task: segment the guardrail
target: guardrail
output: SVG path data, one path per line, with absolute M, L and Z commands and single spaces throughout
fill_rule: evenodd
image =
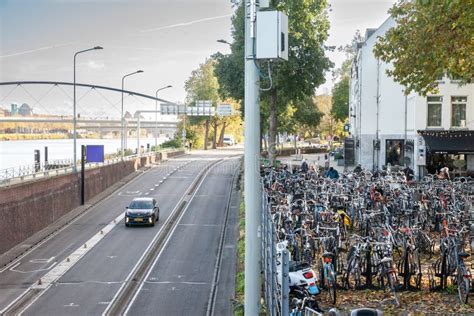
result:
M 286 249 L 281 252 L 281 258 L 276 251 L 277 238 L 277 234 L 271 213 L 271 208 L 268 202 L 268 197 L 263 188 L 262 203 L 262 262 L 264 274 L 265 299 L 267 308 L 267 314 L 272 316 L 289 315 L 289 253 Z M 281 262 L 282 272 L 280 277 L 277 271 L 277 261 Z M 280 285 L 277 278 L 281 278 L 281 285 Z
M 56 160 L 46 163 L 41 163 L 9 168 L 0 170 L 0 187 L 10 185 L 44 177 L 53 176 L 73 172 L 73 161 L 68 159 L 64 160 Z M 138 154 L 129 155 L 124 157 L 124 161 L 126 161 L 138 158 L 150 156 L 159 153 L 166 153 L 180 149 L 164 149 L 154 152 L 149 152 Z M 106 159 L 104 162 L 96 163 L 85 163 L 86 169 L 88 169 L 118 163 L 122 161 L 121 157 Z M 81 169 L 81 165 L 78 161 L 77 168 L 78 173 Z

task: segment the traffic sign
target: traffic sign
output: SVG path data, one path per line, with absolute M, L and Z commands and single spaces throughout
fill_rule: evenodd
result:
M 219 104 L 217 107 L 217 115 L 220 116 L 230 116 L 233 114 L 233 110 L 231 105 L 229 104 Z

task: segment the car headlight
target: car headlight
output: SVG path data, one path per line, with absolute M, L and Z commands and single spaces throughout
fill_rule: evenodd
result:
M 125 218 L 125 222 L 128 223 L 129 222 L 129 218 L 127 215 Z

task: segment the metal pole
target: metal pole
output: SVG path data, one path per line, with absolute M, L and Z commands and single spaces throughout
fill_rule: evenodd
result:
M 140 147 L 140 113 L 139 111 L 137 112 L 138 114 L 137 132 L 137 154 L 139 158 L 141 154 Z
M 77 172 L 77 168 L 76 143 L 76 137 L 77 139 L 76 130 L 77 125 L 76 118 L 76 57 L 78 53 L 74 53 L 74 64 L 73 69 L 74 67 L 73 74 L 73 104 L 73 172 Z
M 81 205 L 84 205 L 85 203 L 85 170 L 86 150 L 86 145 L 82 145 L 81 150 Z
M 287 249 L 285 249 L 282 253 L 282 261 L 283 265 L 282 270 L 282 288 L 281 303 L 281 307 L 282 315 L 289 315 L 289 253 Z
M 158 127 L 158 123 L 157 119 L 158 115 L 158 100 L 155 100 L 155 125 L 155 151 L 157 151 L 157 143 Z M 156 98 L 158 98 L 158 92 L 165 89 L 173 87 L 170 85 L 163 87 L 159 89 L 157 89 L 156 94 Z
M 104 49 L 100 46 L 95 46 L 95 47 L 77 52 L 74 54 L 73 65 L 73 147 L 74 145 L 73 152 L 73 171 L 77 173 L 77 156 L 76 147 L 77 137 L 77 133 L 76 128 L 77 130 L 76 105 L 76 56 L 79 54 L 90 51 Z
M 124 79 L 129 76 L 139 73 L 143 73 L 143 70 L 139 70 L 132 73 L 127 74 L 122 77 L 121 102 L 121 159 L 123 162 L 124 158 L 124 150 L 126 146 L 126 136 L 124 131 L 125 127 L 125 122 L 123 113 L 124 107 L 124 100 L 123 96 L 124 84 Z
M 259 95 L 259 78 L 256 66 L 254 62 L 254 48 L 256 13 L 257 7 L 256 0 L 246 0 L 245 7 L 246 12 L 245 17 L 245 111 L 245 142 L 244 151 L 245 185 L 246 190 L 245 199 L 245 269 L 245 315 L 259 315 L 260 287 L 260 261 L 261 253 L 260 249 L 261 245 L 261 189 L 259 181 L 260 175 L 259 169 L 260 147 L 260 118 Z
M 155 151 L 157 151 L 157 144 L 158 126 L 158 102 L 159 101 L 155 100 L 155 133 Z M 156 93 L 156 98 L 158 98 L 158 91 L 160 90 L 157 90 Z
M 124 139 L 124 116 L 123 112 L 124 108 L 124 99 L 123 95 L 124 83 L 125 76 L 122 77 L 121 94 L 121 159 L 123 162 L 124 158 L 124 144 L 125 146 Z

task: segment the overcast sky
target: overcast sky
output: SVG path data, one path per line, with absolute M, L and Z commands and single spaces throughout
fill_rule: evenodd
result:
M 231 40 L 230 32 L 232 8 L 229 0 L 20 0 L 0 0 L 0 81 L 44 80 L 73 82 L 73 58 L 74 52 L 98 45 L 104 46 L 104 50 L 88 52 L 77 56 L 77 82 L 115 87 L 120 88 L 122 75 L 143 68 L 144 73 L 126 78 L 125 89 L 153 95 L 157 88 L 173 84 L 173 88 L 162 91 L 159 96 L 168 100 L 181 102 L 185 99 L 184 83 L 192 71 L 209 56 L 218 51 L 228 53 L 227 45 L 215 42 L 219 39 Z M 342 45 L 348 43 L 358 28 L 363 32 L 369 27 L 378 27 L 387 17 L 387 11 L 396 0 L 330 0 L 332 7 L 330 14 L 331 30 L 327 45 Z M 72 112 L 71 101 L 72 89 L 66 87 L 62 90 L 45 86 L 26 86 L 27 89 L 10 87 L 0 87 L 0 106 L 6 107 L 12 102 L 33 104 L 35 113 L 67 114 Z M 105 99 L 96 92 L 78 88 L 79 110 L 90 114 L 119 116 L 120 93 L 102 93 Z M 130 111 L 144 108 L 155 103 L 127 96 L 125 108 Z M 337 66 L 343 61 L 344 55 L 340 53 L 327 53 Z M 327 74 L 328 81 L 317 91 L 321 93 L 329 91 L 332 86 L 331 75 Z

